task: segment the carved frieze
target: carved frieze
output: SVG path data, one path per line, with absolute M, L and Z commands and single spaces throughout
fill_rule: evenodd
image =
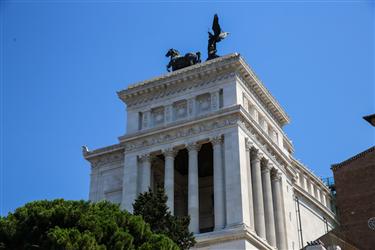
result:
M 178 120 L 186 118 L 187 116 L 188 111 L 187 110 L 187 101 L 185 100 L 184 100 L 174 103 L 173 107 L 174 119 L 174 120 Z
M 165 108 L 165 121 L 168 123 L 172 121 L 172 105 L 166 105 Z
M 239 114 L 231 114 L 233 115 L 228 115 L 220 118 L 214 119 L 208 121 L 197 123 L 193 125 L 180 127 L 180 128 L 169 131 L 158 133 L 147 137 L 142 139 L 138 139 L 133 141 L 125 141 L 125 151 L 131 151 L 135 150 L 140 149 L 146 146 L 150 146 L 158 144 L 170 142 L 175 140 L 192 136 L 207 132 L 216 129 L 228 127 L 232 125 L 236 124 L 239 119 Z
M 211 97 L 209 93 L 204 94 L 199 96 L 197 96 L 196 100 L 198 108 L 198 113 L 202 113 L 210 111 L 211 105 Z
M 117 152 L 116 152 L 105 154 L 89 159 L 89 160 L 91 163 L 93 168 L 100 167 L 100 166 L 109 165 L 115 163 L 123 163 L 124 159 L 124 153 L 123 151 L 119 151 Z
M 152 115 L 152 119 L 153 123 L 152 121 L 153 126 L 157 126 L 163 124 L 164 122 L 164 107 L 157 107 L 159 108 L 152 109 L 151 113 Z
M 220 91 L 216 91 L 211 93 L 211 109 L 214 111 L 220 108 L 220 101 L 219 99 Z
M 236 75 L 232 72 L 230 73 L 226 73 L 217 77 L 193 83 L 191 82 L 187 82 L 184 84 L 177 84 L 172 86 L 168 86 L 168 88 L 164 88 L 137 96 L 137 98 L 132 98 L 127 100 L 127 104 L 128 108 L 133 108 L 153 102 L 171 96 L 190 90 L 194 88 L 199 88 L 216 84 L 220 81 L 232 78 Z

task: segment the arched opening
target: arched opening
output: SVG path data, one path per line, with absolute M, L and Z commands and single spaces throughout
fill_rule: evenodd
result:
M 201 233 L 206 232 L 213 231 L 214 225 L 214 204 L 213 181 L 213 149 L 211 143 L 206 143 L 202 145 L 202 146 L 198 154 L 198 164 L 199 186 L 199 217 L 200 231 Z
M 158 187 L 164 187 L 164 173 L 165 159 L 163 154 L 159 154 L 154 157 L 153 158 L 151 165 L 151 189 L 154 193 L 156 191 Z
M 188 153 L 187 149 L 182 149 L 178 151 L 178 152 L 175 158 L 174 165 L 174 215 L 179 216 L 188 216 Z

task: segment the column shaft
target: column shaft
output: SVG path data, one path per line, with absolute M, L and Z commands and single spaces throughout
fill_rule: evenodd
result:
M 222 140 L 221 136 L 217 136 L 211 140 L 213 147 L 213 152 L 214 184 L 214 210 L 215 226 L 215 230 L 219 230 L 225 227 L 225 218 L 224 183 L 224 178 L 222 160 Z
M 272 176 L 272 185 L 274 201 L 275 213 L 275 224 L 277 243 L 277 248 L 281 250 L 287 250 L 286 230 L 285 225 L 284 211 L 282 198 L 281 179 L 281 173 L 277 173 Z
M 253 193 L 252 182 L 251 163 L 251 143 L 248 141 L 246 141 L 246 154 L 247 162 L 246 160 L 247 165 L 248 183 L 248 188 L 249 206 L 249 211 L 250 225 L 249 225 L 251 230 L 254 230 L 254 218 Z
M 189 152 L 188 167 L 188 212 L 191 219 L 189 227 L 189 230 L 194 233 L 199 233 L 199 195 L 198 172 L 198 154 L 199 146 L 196 144 L 189 144 L 187 148 Z
M 168 149 L 164 151 L 165 159 L 165 164 L 164 183 L 164 187 L 167 197 L 168 197 L 167 204 L 171 213 L 174 214 L 174 159 L 175 153 L 172 149 Z
M 151 184 L 151 162 L 150 155 L 148 154 L 141 156 L 142 165 L 141 174 L 141 183 L 139 192 L 141 193 L 143 192 L 147 192 Z
M 251 165 L 252 173 L 253 200 L 254 208 L 254 218 L 255 230 L 258 235 L 259 236 L 264 239 L 266 239 L 265 222 L 264 213 L 263 194 L 262 189 L 261 170 L 260 163 L 262 155 L 258 153 L 257 149 L 253 154 Z
M 270 171 L 272 167 L 271 167 L 269 163 L 265 163 L 267 164 L 262 168 L 262 182 L 263 192 L 264 204 L 265 214 L 266 234 L 266 238 L 270 245 L 274 247 L 276 247 L 276 235 L 275 230 L 274 211 L 272 195 L 271 180 Z

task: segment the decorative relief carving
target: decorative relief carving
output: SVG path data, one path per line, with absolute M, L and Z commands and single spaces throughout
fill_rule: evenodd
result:
M 157 144 L 169 142 L 178 139 L 195 135 L 216 129 L 222 128 L 236 124 L 239 119 L 239 115 L 230 115 L 218 119 L 207 121 L 197 124 L 180 128 L 174 130 L 153 135 L 142 139 L 126 142 L 124 146 L 126 151 L 130 151 L 135 150 L 141 148 L 146 144 L 150 146 Z
M 243 106 L 245 110 L 249 112 L 249 101 L 244 92 L 243 95 Z
M 89 160 L 91 163 L 93 168 L 99 167 L 105 165 L 111 164 L 117 162 L 121 163 L 120 164 L 124 162 L 124 152 L 121 151 L 119 152 L 110 153 L 98 156 Z
M 198 106 L 198 112 L 201 113 L 206 112 L 210 110 L 211 102 L 211 97 L 209 93 L 207 93 L 202 95 L 201 95 L 196 98 Z
M 167 105 L 166 107 L 165 105 L 165 119 L 167 123 L 172 121 L 172 107 L 171 105 Z
M 150 162 L 151 160 L 151 155 L 149 154 L 144 154 L 140 156 L 139 155 L 139 160 L 142 162 Z
M 175 120 L 177 120 L 182 119 L 187 117 L 187 101 L 185 100 L 184 100 L 174 103 L 173 107 Z
M 194 115 L 194 110 L 195 98 L 192 98 L 188 100 L 188 115 L 189 117 L 193 117 Z
M 149 117 L 150 113 L 151 112 L 147 111 L 143 113 L 142 116 L 142 128 L 148 128 L 149 124 Z
M 216 110 L 219 109 L 219 91 L 214 91 L 216 92 L 212 92 L 211 95 L 211 106 L 212 110 Z
M 246 138 L 245 141 L 245 145 L 246 151 L 251 151 L 251 150 L 253 146 L 254 145 L 252 141 L 249 140 L 249 138 Z
M 223 139 L 222 135 L 217 136 L 210 139 L 210 143 L 211 142 L 213 146 L 222 144 L 223 143 Z
M 276 181 L 281 181 L 281 178 L 282 174 L 277 170 L 276 170 L 272 172 L 271 177 L 271 181 L 275 182 Z
M 127 106 L 130 108 L 134 107 L 138 105 L 142 105 L 158 100 L 167 96 L 169 96 L 177 94 L 193 88 L 201 87 L 207 85 L 212 85 L 219 81 L 225 80 L 231 78 L 235 77 L 235 73 L 231 72 L 231 73 L 224 74 L 218 77 L 198 83 L 192 84 L 191 82 L 187 82 L 184 84 L 177 84 L 172 86 L 168 86 L 168 88 L 161 88 L 160 90 L 156 91 L 152 91 L 151 93 L 147 94 L 137 95 L 136 97 L 130 98 L 127 101 Z
M 273 168 L 273 167 L 272 163 L 271 163 L 267 161 L 265 162 L 263 163 L 265 164 L 262 164 L 261 172 L 264 173 L 266 173 L 270 172 Z
M 163 124 L 164 122 L 164 107 L 161 107 L 153 109 L 151 113 L 152 113 L 153 122 L 153 126 L 157 126 Z
M 259 149 L 253 148 L 253 150 L 251 152 L 251 160 L 253 161 L 260 162 L 264 155 L 262 154 L 264 153 L 260 153 Z
M 201 146 L 200 144 L 194 142 L 192 143 L 187 144 L 186 149 L 190 152 L 198 152 L 200 150 Z
M 163 152 L 163 153 L 166 158 L 169 157 L 170 157 L 174 158 L 176 155 L 178 151 L 173 149 L 174 148 L 167 148 L 169 149 L 165 149 Z

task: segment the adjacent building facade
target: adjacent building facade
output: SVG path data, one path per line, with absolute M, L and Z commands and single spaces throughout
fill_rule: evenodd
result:
M 332 197 L 329 190 L 320 179 L 293 157 L 293 147 L 282 127 L 290 122 L 288 116 L 239 54 L 231 54 L 132 85 L 117 94 L 127 107 L 127 133 L 120 137 L 117 144 L 94 150 L 83 149 L 84 156 L 91 164 L 91 178 L 89 199 L 93 201 L 108 200 L 121 204 L 121 207 L 131 212 L 133 203 L 139 193 L 163 185 L 168 196 L 168 205 L 172 213 L 182 216 L 187 215 L 191 216 L 190 230 L 195 233 L 198 249 L 300 249 L 309 241 L 319 238 L 337 225 L 335 214 L 331 210 Z
M 340 230 L 343 235 L 360 249 L 367 250 L 375 249 L 375 161 L 375 147 L 372 147 L 340 163 L 332 165 L 332 170 L 334 175 L 336 192 L 336 196 L 338 215 L 340 219 Z

